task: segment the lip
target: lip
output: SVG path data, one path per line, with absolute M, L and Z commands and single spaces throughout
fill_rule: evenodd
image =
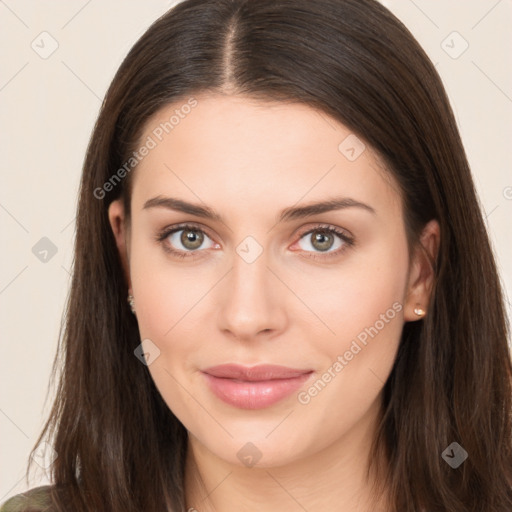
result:
M 243 409 L 259 409 L 268 407 L 280 401 L 301 387 L 305 381 L 309 379 L 314 370 L 308 369 L 297 369 L 281 366 L 268 364 L 249 367 L 236 364 L 224 364 L 203 370 L 206 379 L 210 389 L 218 398 L 231 405 Z

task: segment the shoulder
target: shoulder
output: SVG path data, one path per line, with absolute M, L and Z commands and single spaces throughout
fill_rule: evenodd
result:
M 15 495 L 0 505 L 0 512 L 50 512 L 52 503 L 50 497 L 51 485 L 45 485 L 30 489 L 22 493 Z

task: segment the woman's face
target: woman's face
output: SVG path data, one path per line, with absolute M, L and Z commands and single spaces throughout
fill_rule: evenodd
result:
M 339 122 L 303 104 L 263 103 L 240 97 L 200 95 L 194 103 L 185 101 L 168 106 L 150 120 L 141 139 L 140 161 L 134 175 L 130 230 L 124 230 L 122 202 L 114 201 L 108 211 L 135 302 L 136 315 L 151 376 L 166 403 L 191 434 L 196 445 L 229 463 L 270 467 L 310 456 L 355 434 L 367 435 L 378 412 L 383 386 L 393 366 L 404 322 L 419 319 L 412 311 L 417 304 L 427 305 L 428 273 L 421 257 L 409 259 L 399 189 L 368 147 Z M 258 365 L 278 365 L 292 370 L 277 370 L 247 371 Z M 174 199 L 197 207 L 187 212 L 172 208 Z M 338 206 L 307 210 L 310 205 L 332 201 Z M 229 372 L 211 369 L 225 364 L 242 366 Z

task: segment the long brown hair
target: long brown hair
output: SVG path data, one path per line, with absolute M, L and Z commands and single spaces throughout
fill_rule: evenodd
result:
M 111 83 L 88 147 L 80 186 L 72 283 L 66 311 L 66 320 L 51 375 L 61 370 L 55 401 L 49 418 L 31 454 L 48 438 L 58 455 L 51 467 L 52 497 L 57 510 L 130 512 L 184 510 L 184 466 L 188 433 L 161 398 L 146 368 L 133 354 L 140 342 L 138 326 L 126 303 L 127 285 L 106 211 L 111 201 L 122 196 L 129 211 L 132 173 L 126 166 L 139 144 L 143 126 L 154 113 L 171 102 L 187 101 L 203 91 L 247 95 L 255 99 L 303 102 L 339 120 L 379 153 L 401 188 L 409 244 L 416 244 L 423 225 L 435 218 L 441 225 L 441 242 L 435 269 L 435 284 L 425 320 L 405 324 L 395 364 L 383 390 L 382 418 L 373 447 L 375 454 L 384 449 L 389 463 L 384 478 L 396 511 L 504 512 L 512 510 L 512 365 L 508 344 L 508 327 L 499 277 L 464 150 L 447 96 L 433 64 L 404 25 L 375 0 L 184 0 L 158 19 L 131 49 Z M 458 468 L 452 468 L 441 455 L 455 441 L 469 454 Z

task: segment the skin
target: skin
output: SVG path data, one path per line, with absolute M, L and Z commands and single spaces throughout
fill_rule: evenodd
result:
M 185 484 L 187 507 L 200 511 L 368 511 L 370 484 L 365 477 L 367 458 L 380 407 L 383 386 L 392 369 L 404 323 L 419 320 L 413 309 L 420 304 L 425 310 L 434 277 L 427 255 L 435 258 L 439 244 L 439 224 L 434 220 L 426 225 L 420 239 L 425 250 L 408 251 L 399 188 L 369 146 L 352 162 L 337 148 L 351 130 L 325 114 L 300 103 L 267 103 L 239 96 L 197 95 L 198 105 L 141 161 L 134 174 L 131 221 L 128 225 L 120 199 L 109 206 L 109 217 L 129 286 L 134 299 L 141 340 L 150 339 L 161 352 L 148 368 L 165 402 L 190 432 Z M 260 410 L 244 410 L 225 403 L 211 393 L 200 370 L 218 364 L 235 362 L 251 366 L 265 362 L 315 371 L 301 389 L 306 391 L 344 354 L 365 327 L 373 326 L 395 303 L 396 313 L 308 404 L 300 403 L 296 392 L 276 404 Z M 278 214 L 285 208 L 324 200 L 336 196 L 349 197 L 371 206 L 375 213 L 354 206 L 277 224 Z M 159 207 L 143 209 L 144 202 L 156 196 L 170 196 L 212 207 L 224 217 L 225 223 Z M 157 232 L 184 222 L 194 222 L 205 231 L 202 246 L 182 245 L 179 232 L 158 243 L 155 239 Z M 355 238 L 351 247 L 335 235 L 325 250 L 332 253 L 344 245 L 342 253 L 330 258 L 307 231 L 321 224 L 342 228 Z M 147 124 L 140 140 L 144 142 L 158 124 L 167 120 L 184 102 L 177 102 L 159 111 Z M 249 234 L 263 251 L 251 264 L 235 251 Z M 262 455 L 254 467 L 245 466 L 236 454 L 250 441 Z M 196 250 L 195 258 L 177 258 L 164 250 L 164 243 L 179 251 Z M 387 510 L 384 498 L 375 510 Z

